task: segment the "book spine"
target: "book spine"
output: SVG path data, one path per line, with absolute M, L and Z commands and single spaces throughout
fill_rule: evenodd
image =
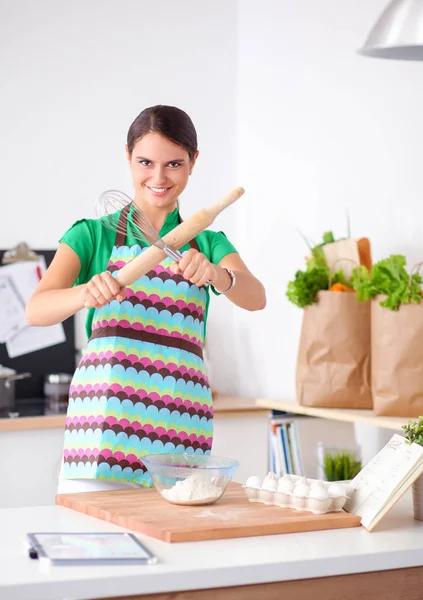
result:
M 292 423 L 287 423 L 286 426 L 286 436 L 288 443 L 289 458 L 291 466 L 291 473 L 294 475 L 298 475 L 298 468 L 295 459 L 295 449 L 291 434 L 291 431 Z
M 295 422 L 291 422 L 290 432 L 293 442 L 295 458 L 296 472 L 299 476 L 304 476 L 304 471 L 301 453 L 301 449 L 299 444 L 299 440 L 297 426 Z
M 286 430 L 286 424 L 283 424 L 280 428 L 283 450 L 285 462 L 286 471 L 287 475 L 292 473 L 292 466 L 290 461 L 288 443 L 287 435 Z

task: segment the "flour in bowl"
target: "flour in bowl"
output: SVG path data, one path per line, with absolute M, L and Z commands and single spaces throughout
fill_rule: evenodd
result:
M 221 488 L 214 485 L 210 480 L 199 474 L 192 474 L 185 479 L 177 482 L 172 488 L 162 490 L 162 494 L 164 498 L 171 502 L 191 502 L 213 500 L 219 497 L 222 492 Z

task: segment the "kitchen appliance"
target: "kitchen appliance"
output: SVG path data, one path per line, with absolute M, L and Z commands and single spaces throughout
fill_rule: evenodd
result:
M 22 373 L 18 373 L 13 369 L 0 365 L 0 416 L 9 416 L 9 413 L 15 413 L 15 381 L 29 377 L 31 377 L 31 373 L 27 372 Z
M 69 394 L 69 389 L 72 378 L 72 375 L 65 373 L 50 373 L 45 376 L 44 382 L 45 410 L 46 414 L 56 414 L 65 413 L 67 410 Z

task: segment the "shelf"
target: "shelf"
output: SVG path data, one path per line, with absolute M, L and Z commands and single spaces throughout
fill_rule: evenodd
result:
M 387 417 L 374 415 L 373 410 L 355 409 L 322 408 L 302 406 L 297 403 L 291 401 L 260 399 L 256 399 L 256 405 L 262 408 L 290 412 L 296 414 L 304 415 L 322 418 L 331 420 L 365 424 L 397 431 L 402 431 L 402 426 L 408 422 L 411 418 L 399 417 Z

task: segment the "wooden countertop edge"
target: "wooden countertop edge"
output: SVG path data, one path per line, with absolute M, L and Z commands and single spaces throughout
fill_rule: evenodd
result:
M 259 414 L 271 410 L 262 406 L 258 406 L 255 399 L 232 396 L 219 395 L 213 396 L 215 416 L 219 419 L 236 417 L 241 413 L 243 417 L 253 417 Z M 60 414 L 58 415 L 45 415 L 29 417 L 9 418 L 0 418 L 0 431 L 15 431 L 40 429 L 63 428 L 65 424 L 66 414 Z

